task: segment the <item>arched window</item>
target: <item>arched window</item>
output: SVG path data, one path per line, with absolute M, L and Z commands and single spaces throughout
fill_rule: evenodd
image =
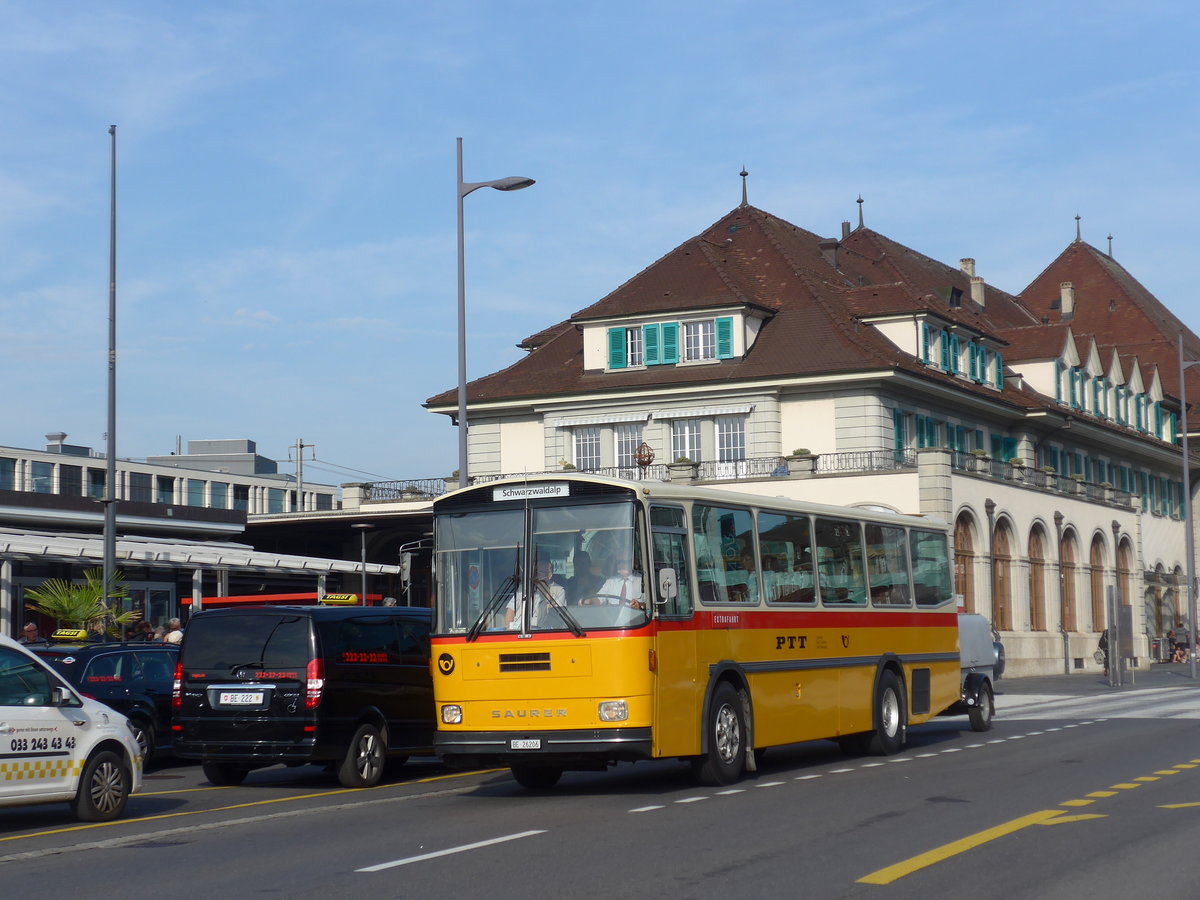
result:
M 970 515 L 964 512 L 956 519 L 954 534 L 955 592 L 961 595 L 964 611 L 970 613 L 976 612 L 973 565 L 973 529 Z
M 1029 573 L 1029 595 L 1030 627 L 1032 631 L 1046 631 L 1045 598 L 1045 545 L 1043 529 L 1036 525 L 1030 534 L 1028 545 Z
M 1077 631 L 1076 592 L 1076 583 L 1078 570 L 1077 559 L 1077 543 L 1073 532 L 1069 531 L 1064 534 L 1060 543 L 1060 562 L 1062 582 L 1062 628 L 1067 631 Z
M 1012 536 L 1011 529 L 1006 520 L 1000 520 L 995 526 L 994 547 L 993 594 L 994 598 L 993 623 L 998 630 L 1007 631 L 1012 630 L 1011 568 L 1012 560 Z
M 1104 541 L 1098 533 L 1092 540 L 1089 554 L 1092 628 L 1093 631 L 1102 631 L 1107 625 L 1104 579 L 1105 559 L 1105 552 Z

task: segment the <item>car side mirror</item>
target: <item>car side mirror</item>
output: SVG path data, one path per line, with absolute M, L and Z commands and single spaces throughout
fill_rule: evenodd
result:
M 60 707 L 69 705 L 73 698 L 69 691 L 65 688 L 61 686 L 56 686 L 51 689 L 50 702 L 49 706 Z

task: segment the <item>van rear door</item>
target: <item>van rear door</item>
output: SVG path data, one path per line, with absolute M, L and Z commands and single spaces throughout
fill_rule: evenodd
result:
M 178 719 L 183 724 L 184 740 L 199 738 L 206 745 L 221 744 L 231 748 L 256 744 L 301 742 L 306 737 L 304 727 L 313 717 L 306 707 L 306 682 L 309 664 L 315 657 L 310 617 L 282 611 L 248 612 L 238 614 L 210 616 L 198 615 L 189 623 L 180 659 L 182 668 L 182 693 Z M 192 722 L 202 725 L 197 735 L 188 734 Z

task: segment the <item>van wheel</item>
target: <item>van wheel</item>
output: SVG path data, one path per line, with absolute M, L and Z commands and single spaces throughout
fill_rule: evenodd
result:
M 338 778 L 342 785 L 351 788 L 362 788 L 375 786 L 381 780 L 385 759 L 384 743 L 379 731 L 374 725 L 367 723 L 359 727 L 338 770 Z
M 110 751 L 102 751 L 91 758 L 85 767 L 73 805 L 75 814 L 79 820 L 97 822 L 115 820 L 124 812 L 131 788 L 131 776 L 121 757 Z
M 148 764 L 155 750 L 156 741 L 153 724 L 143 719 L 137 718 L 130 720 L 144 765 Z
M 745 761 L 745 728 L 741 697 L 736 689 L 727 682 L 722 682 L 714 692 L 706 724 L 707 751 L 705 755 L 693 761 L 693 772 L 700 783 L 707 785 L 727 785 L 736 782 L 743 772 Z
M 978 705 L 968 708 L 968 716 L 972 730 L 976 732 L 984 732 L 991 729 L 994 715 L 994 696 L 990 684 L 985 683 L 979 694 Z
M 874 706 L 875 728 L 869 739 L 869 752 L 874 755 L 890 755 L 899 751 L 906 741 L 906 706 L 903 685 L 892 670 L 885 670 L 877 681 Z
M 221 762 L 206 762 L 201 765 L 203 773 L 209 782 L 216 786 L 234 786 L 239 785 L 244 781 L 250 770 L 245 766 Z
M 555 767 L 524 765 L 515 765 L 510 767 L 513 778 L 523 787 L 534 790 L 548 790 L 554 787 L 560 779 L 562 774 L 562 769 Z

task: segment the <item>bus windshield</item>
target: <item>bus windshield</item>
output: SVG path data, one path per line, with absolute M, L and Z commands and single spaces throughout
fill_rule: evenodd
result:
M 438 514 L 435 523 L 435 571 L 439 633 L 477 636 L 482 633 L 567 631 L 581 637 L 586 631 L 599 628 L 633 628 L 645 624 L 650 606 L 644 577 L 643 550 L 637 527 L 634 503 L 620 502 L 533 506 Z

